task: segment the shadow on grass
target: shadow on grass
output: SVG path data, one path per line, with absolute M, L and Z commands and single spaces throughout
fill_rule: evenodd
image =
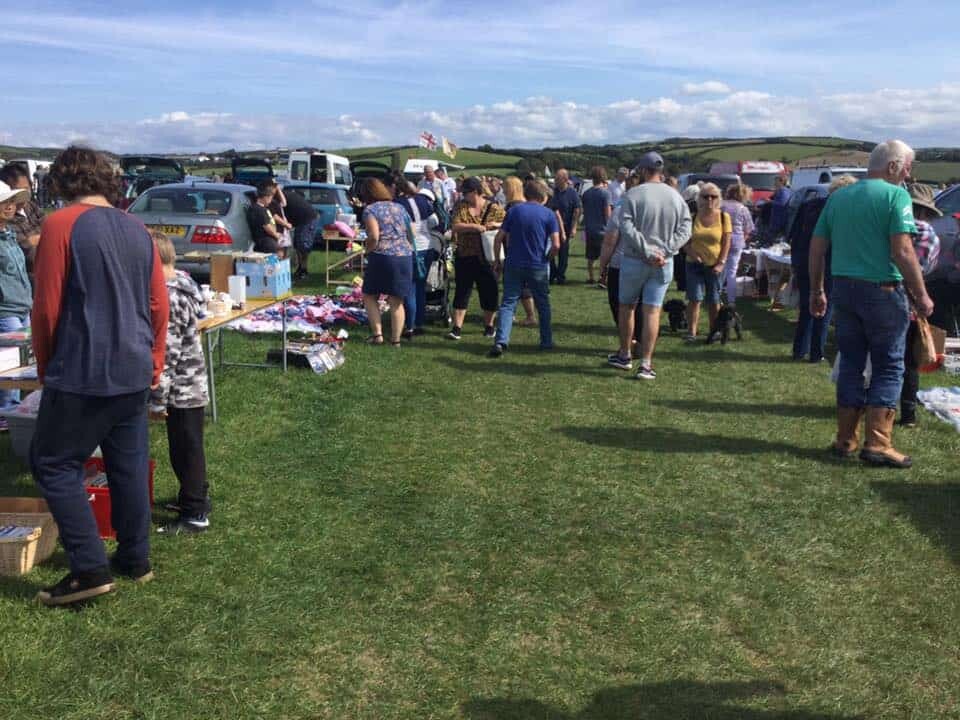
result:
M 944 547 L 950 557 L 955 563 L 960 564 L 960 483 L 955 482 L 939 484 L 914 484 L 902 482 L 878 482 L 871 482 L 871 488 L 887 502 L 898 507 L 907 513 L 920 531 Z
M 30 575 L 14 577 L 10 576 L 0 576 L 0 596 L 10 599 L 18 600 L 32 600 L 37 594 L 41 587 L 40 583 L 30 581 Z
M 737 303 L 737 309 L 742 317 L 744 330 L 760 341 L 770 344 L 781 344 L 788 348 L 792 344 L 796 326 L 788 320 L 791 316 L 783 311 L 774 313 L 768 310 L 769 301 L 765 300 L 759 301 L 739 299 Z
M 834 406 L 789 404 L 783 403 L 746 403 L 718 402 L 698 400 L 652 400 L 650 404 L 675 410 L 694 413 L 708 413 L 758 415 L 771 415 L 795 418 L 831 419 L 835 417 L 835 410 Z
M 752 438 L 731 437 L 713 434 L 698 434 L 672 428 L 651 427 L 629 428 L 589 427 L 568 427 L 558 427 L 558 431 L 572 439 L 589 444 L 629 450 L 688 454 L 717 452 L 730 455 L 789 454 L 804 460 L 826 464 L 839 464 L 825 449 L 800 447 L 795 445 Z
M 794 363 L 786 350 L 783 355 L 764 355 L 742 354 L 737 352 L 731 348 L 724 348 L 720 346 L 715 346 L 708 348 L 703 343 L 692 347 L 686 346 L 681 350 L 656 350 L 654 357 L 655 362 L 662 360 L 677 360 L 685 362 L 730 363 L 742 363 L 779 364 Z
M 614 377 L 613 373 L 599 358 L 596 367 L 577 367 L 555 364 L 533 364 L 518 362 L 509 359 L 508 355 L 513 354 L 511 348 L 502 358 L 496 359 L 486 358 L 482 361 L 465 361 L 452 358 L 436 357 L 434 361 L 461 372 L 493 373 L 524 376 L 571 375 L 577 376 L 590 375 L 602 375 Z
M 856 716 L 845 716 L 800 710 L 763 710 L 738 706 L 736 702 L 756 698 L 781 703 L 786 691 L 780 684 L 766 681 L 706 683 L 688 680 L 674 681 L 606 688 L 596 693 L 589 704 L 578 712 L 570 713 L 540 701 L 525 699 L 475 699 L 463 704 L 461 708 L 464 717 L 473 720 L 696 720 L 707 718 L 714 720 L 853 720 Z

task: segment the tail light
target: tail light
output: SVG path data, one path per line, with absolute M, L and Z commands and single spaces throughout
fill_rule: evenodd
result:
M 233 239 L 229 232 L 222 226 L 216 224 L 211 226 L 197 226 L 194 231 L 191 241 L 192 244 L 209 244 L 232 245 Z

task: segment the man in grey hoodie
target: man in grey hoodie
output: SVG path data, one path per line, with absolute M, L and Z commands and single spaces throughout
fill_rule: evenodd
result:
M 636 374 L 637 379 L 652 380 L 657 376 L 652 367 L 652 357 L 659 331 L 659 318 L 663 300 L 673 276 L 673 258 L 688 240 L 691 232 L 691 219 L 689 210 L 678 192 L 664 183 L 664 160 L 657 152 L 648 152 L 640 159 L 636 171 L 643 175 L 644 183 L 628 191 L 624 196 L 621 209 L 620 233 L 623 245 L 623 257 L 620 274 L 619 313 L 620 351 L 607 357 L 610 365 L 625 370 L 632 370 L 631 351 L 634 328 L 634 314 L 637 303 L 642 303 L 643 327 L 639 351 L 640 366 Z

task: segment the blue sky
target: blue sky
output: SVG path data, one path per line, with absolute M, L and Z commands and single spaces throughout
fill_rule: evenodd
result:
M 582 2 L 488 3 L 339 1 L 110 3 L 38 1 L 6 10 L 0 32 L 8 64 L 6 99 L 14 112 L 0 129 L 0 141 L 17 144 L 62 144 L 79 138 L 116 151 L 165 151 L 308 144 L 332 146 L 413 143 L 421 129 L 444 134 L 460 145 L 535 146 L 585 142 L 621 142 L 677 135 L 837 134 L 875 140 L 895 135 L 917 145 L 960 144 L 955 128 L 960 120 L 960 76 L 953 49 L 960 20 L 960 4 L 951 2 L 740 2 Z

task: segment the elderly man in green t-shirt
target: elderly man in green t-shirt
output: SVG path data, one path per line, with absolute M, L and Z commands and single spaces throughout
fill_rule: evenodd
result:
M 832 249 L 833 300 L 837 342 L 840 354 L 837 388 L 837 438 L 831 450 L 840 457 L 851 457 L 859 448 L 859 422 L 866 412 L 866 430 L 861 459 L 870 464 L 901 468 L 911 467 L 912 459 L 892 448 L 892 430 L 903 377 L 906 334 L 909 323 L 908 295 L 918 313 L 929 317 L 933 309 L 912 244 L 911 234 L 916 232 L 910 195 L 900 185 L 910 174 L 915 152 L 902 141 L 893 140 L 880 144 L 871 152 L 867 178 L 831 194 L 814 230 L 810 251 L 811 315 L 823 317 L 827 301 L 824 292 L 824 256 L 829 245 Z M 873 367 L 869 387 L 864 387 L 863 374 L 868 356 Z

